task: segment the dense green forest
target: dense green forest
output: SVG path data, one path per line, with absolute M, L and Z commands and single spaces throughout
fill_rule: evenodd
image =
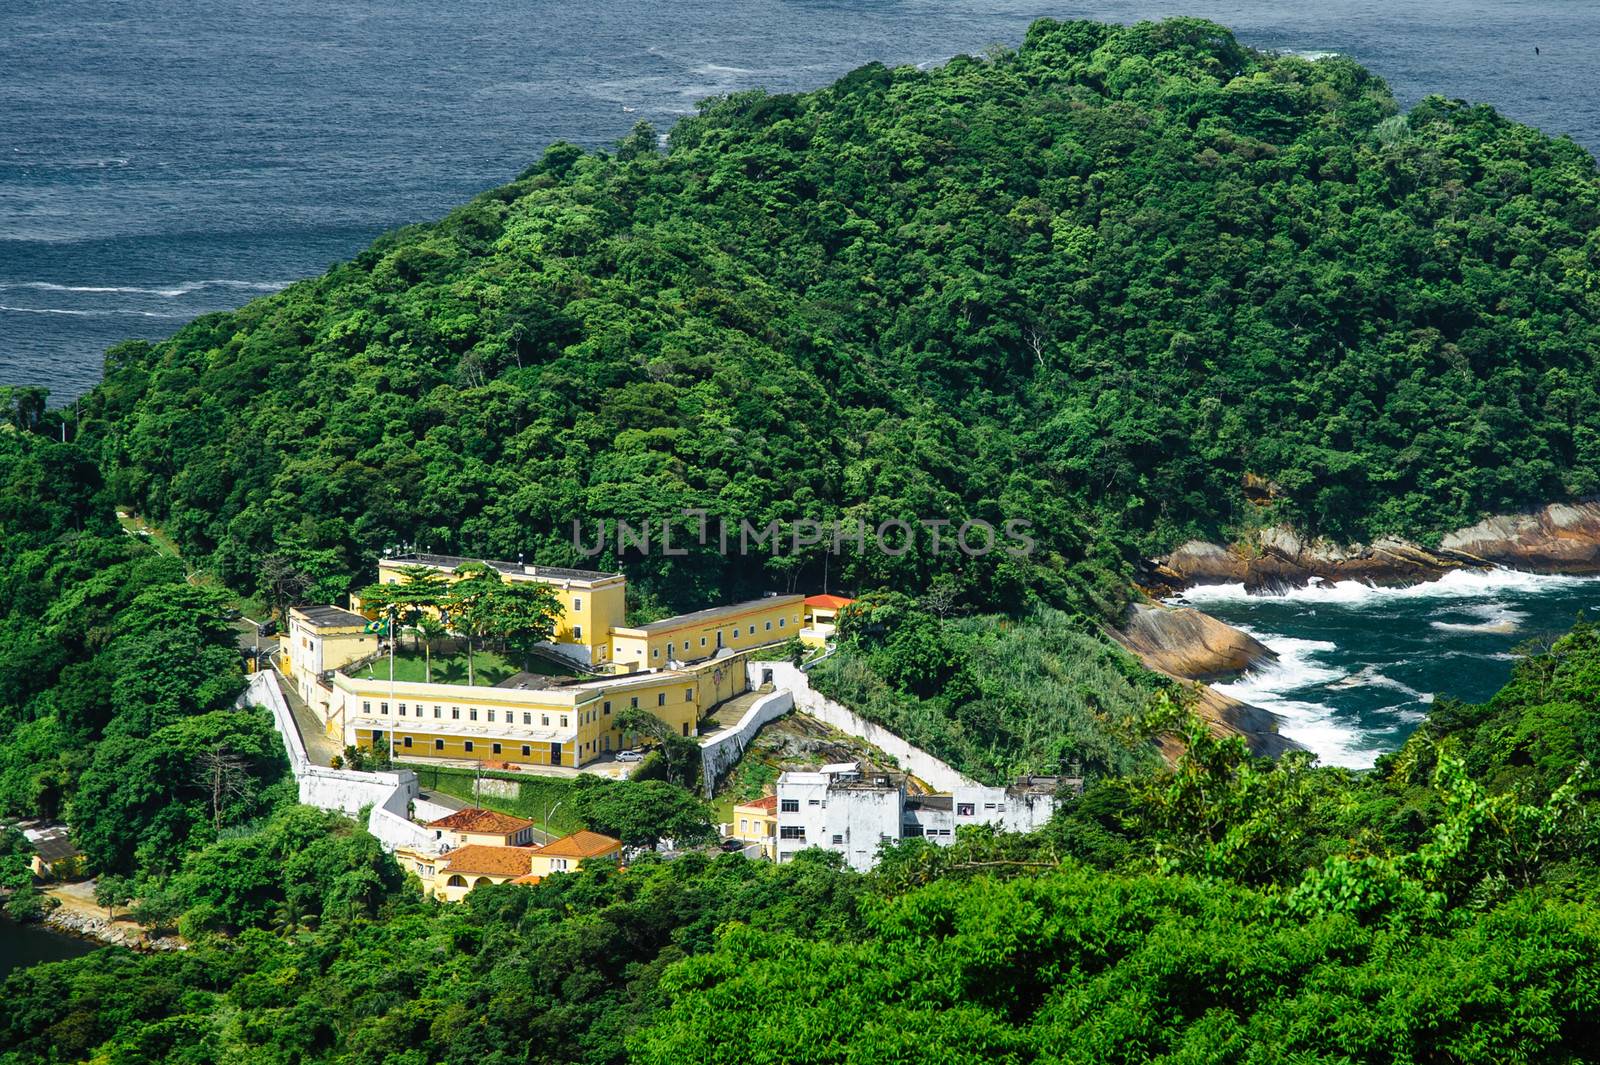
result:
M 117 948 L 12 974 L 0 988 L 0 1062 L 17 1065 L 67 1061 L 500 1065 L 515 1062 L 782 1062 L 933 1061 L 1565 1062 L 1585 1059 L 1600 1038 L 1600 840 L 1593 831 L 1600 798 L 1588 765 L 1599 739 L 1600 630 L 1587 625 L 1516 668 L 1511 683 L 1486 705 L 1442 704 L 1408 744 L 1365 775 L 1314 767 L 1302 755 L 1267 763 L 1191 724 L 1188 751 L 1173 771 L 1104 779 L 1032 838 L 965 831 L 953 848 L 912 840 L 890 844 L 873 874 L 854 874 L 818 852 L 781 867 L 733 856 L 640 857 L 623 871 L 608 863 L 526 887 L 478 888 L 460 905 L 426 902 L 366 834 L 340 818 L 292 806 L 204 839 L 153 897 L 191 940 L 186 952 L 141 955 Z
M 268 554 L 302 559 L 323 584 L 367 580 L 376 551 L 400 543 L 473 555 L 572 563 L 572 520 L 643 519 L 697 506 L 729 519 L 1027 519 L 1040 540 L 1033 557 L 845 553 L 827 564 L 831 587 L 920 589 L 943 578 L 966 605 L 1012 610 L 1025 598 L 1100 614 L 1124 599 L 1130 560 L 1194 534 L 1225 535 L 1263 516 L 1243 500 L 1243 475 L 1268 477 L 1283 493 L 1268 514 L 1341 537 L 1438 533 L 1493 511 L 1600 489 L 1597 263 L 1600 181 L 1587 151 L 1476 107 L 1430 98 L 1403 116 L 1383 83 L 1349 59 L 1261 55 L 1209 22 L 1184 19 L 1126 27 L 1040 21 L 1017 47 L 933 69 L 864 67 L 820 92 L 720 98 L 670 129 L 664 149 L 646 126 L 607 154 L 557 144 L 517 179 L 433 223 L 393 232 L 347 263 L 235 312 L 202 317 L 167 342 L 118 346 L 78 422 L 117 499 L 155 520 L 235 587 L 249 588 Z M 627 560 L 641 602 L 689 608 L 742 590 L 823 583 L 822 546 L 793 559 L 721 558 L 695 544 L 689 557 Z
M 1402 116 L 1382 83 L 1350 61 L 1260 55 L 1205 21 L 1123 27 L 1039 22 L 1020 46 L 928 70 L 867 67 L 816 93 L 716 100 L 659 139 L 647 126 L 606 154 L 557 144 L 512 183 L 275 296 L 108 353 L 106 381 L 71 412 L 47 410 L 37 391 L 0 390 L 0 814 L 64 815 L 112 904 L 188 941 L 181 953 L 112 949 L 11 974 L 0 987 L 0 1063 L 495 1065 L 536 1062 L 1219 1061 L 1577 1061 L 1600 1045 L 1600 797 L 1589 764 L 1600 744 L 1600 631 L 1587 625 L 1517 665 L 1508 686 L 1482 706 L 1441 701 L 1406 745 L 1360 776 L 1294 755 L 1264 763 L 1187 717 L 1182 697 L 1105 643 L 1097 627 L 1126 601 L 1137 559 L 1189 535 L 1223 536 L 1270 517 L 1342 537 L 1438 532 L 1482 513 L 1596 490 L 1599 177 L 1586 152 L 1478 108 L 1431 98 Z M 1029 519 L 1039 547 L 1030 557 L 909 554 L 725 558 L 711 551 L 586 562 L 627 567 L 639 612 L 692 606 L 777 585 L 869 592 L 816 683 L 978 776 L 1081 763 L 1092 785 L 1033 837 L 965 832 L 951 848 L 904 840 L 865 876 L 815 852 L 783 867 L 712 853 L 638 858 L 436 904 L 357 823 L 299 806 L 269 717 L 234 705 L 243 684 L 224 588 L 271 598 L 286 582 L 319 599 L 365 583 L 385 545 L 572 563 L 571 520 L 640 519 L 694 507 L 735 520 Z M 656 781 L 575 789 L 572 815 L 638 843 L 705 830 L 699 801 Z M 0 833 L 0 880 L 16 913 L 38 912 L 15 833 Z M 184 559 L 122 531 L 118 505 L 159 522 Z M 1186 734 L 1176 766 L 1152 766 L 1145 740 L 1156 730 Z M 1246 473 L 1280 487 L 1269 507 L 1244 500 Z

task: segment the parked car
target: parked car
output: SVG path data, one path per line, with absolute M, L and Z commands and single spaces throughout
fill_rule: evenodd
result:
M 617 752 L 615 757 L 616 761 L 629 763 L 640 762 L 644 759 L 645 754 L 642 750 L 636 749 L 625 749 Z
M 720 845 L 720 849 L 725 852 L 734 852 L 742 850 L 746 845 L 745 841 L 735 838 L 729 838 L 723 840 Z

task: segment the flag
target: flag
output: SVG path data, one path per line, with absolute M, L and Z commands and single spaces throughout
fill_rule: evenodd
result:
M 385 618 L 381 618 L 370 622 L 364 627 L 364 633 L 375 634 L 389 635 L 389 621 Z

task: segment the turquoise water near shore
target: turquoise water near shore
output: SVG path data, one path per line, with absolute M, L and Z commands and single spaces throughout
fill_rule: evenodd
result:
M 1270 597 L 1245 594 L 1242 584 L 1195 587 L 1179 599 L 1254 635 L 1278 654 L 1278 661 L 1216 688 L 1226 694 L 1281 715 L 1283 732 L 1317 753 L 1324 762 L 1354 768 L 1370 767 L 1379 755 L 1398 747 L 1440 698 L 1483 702 L 1508 680 L 1520 646 L 1541 644 L 1568 630 L 1579 616 L 1600 617 L 1600 578 L 1538 575 L 1500 570 L 1484 573 L 1456 572 L 1434 582 L 1399 588 L 1377 588 L 1354 581 L 1317 584 Z

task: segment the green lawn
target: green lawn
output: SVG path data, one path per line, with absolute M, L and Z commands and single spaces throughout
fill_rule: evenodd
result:
M 568 779 L 492 772 L 477 773 L 470 769 L 440 766 L 429 766 L 408 762 L 403 765 L 417 774 L 419 783 L 424 791 L 436 791 L 456 797 L 480 806 L 532 820 L 539 829 L 558 836 L 568 834 L 585 827 L 576 817 L 570 799 L 572 784 Z M 497 780 L 515 781 L 519 786 L 516 797 L 485 794 L 474 796 L 473 781 L 480 776 Z M 548 811 L 549 823 L 545 823 Z
M 362 667 L 356 675 L 360 678 L 402 682 L 423 682 L 431 678 L 432 683 L 466 684 L 469 678 L 466 653 L 446 655 L 433 654 L 430 675 L 427 671 L 424 654 L 421 650 L 413 651 L 406 642 L 394 655 L 392 679 L 387 656 Z M 482 686 L 495 684 L 518 672 L 523 671 L 558 677 L 571 677 L 576 675 L 539 656 L 510 653 L 504 655 L 490 650 L 479 650 L 474 655 L 474 681 Z

